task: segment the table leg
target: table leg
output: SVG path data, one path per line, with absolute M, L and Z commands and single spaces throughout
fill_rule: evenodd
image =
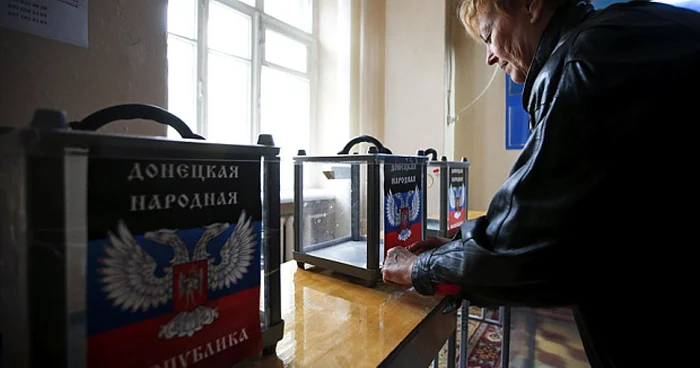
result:
M 510 348 L 511 321 L 511 311 L 509 307 L 501 307 L 501 312 L 502 338 L 501 361 L 501 368 L 509 368 Z
M 468 321 L 469 315 L 469 310 L 470 304 L 468 300 L 463 300 L 461 310 L 461 316 L 460 347 L 459 364 L 459 368 L 466 368 L 468 359 L 467 353 L 468 349 L 468 340 L 469 332 L 468 334 L 469 325 Z
M 526 367 L 535 368 L 536 352 L 537 318 L 536 309 L 532 308 L 527 308 L 526 315 L 526 322 L 525 324 L 526 334 L 528 341 L 527 345 L 528 349 L 528 357 L 526 363 Z
M 448 341 L 447 362 L 447 368 L 455 368 L 456 362 L 456 329 L 454 330 Z

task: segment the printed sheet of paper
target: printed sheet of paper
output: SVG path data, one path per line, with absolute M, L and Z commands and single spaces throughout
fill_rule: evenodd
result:
M 0 26 L 6 28 L 82 47 L 88 48 L 88 0 L 0 0 Z
M 423 186 L 423 176 L 426 169 L 414 163 L 391 163 L 385 165 L 384 172 L 384 253 L 385 258 L 389 249 L 398 246 L 407 247 L 418 241 L 423 240 Z

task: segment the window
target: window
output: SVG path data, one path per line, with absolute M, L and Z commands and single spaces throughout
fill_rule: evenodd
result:
M 259 133 L 272 134 L 281 151 L 281 187 L 286 190 L 293 189 L 293 166 L 290 159 L 298 149 L 309 149 L 311 140 L 313 77 L 315 73 L 315 58 L 316 38 L 313 21 L 313 0 L 169 0 L 168 8 L 168 109 L 186 122 L 192 130 L 206 137 L 208 141 L 233 144 L 255 144 Z M 174 138 L 180 137 L 173 129 L 169 129 L 168 136 Z

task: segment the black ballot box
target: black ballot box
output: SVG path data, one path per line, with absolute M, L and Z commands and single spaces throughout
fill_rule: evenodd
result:
M 228 367 L 273 352 L 284 331 L 280 308 L 279 173 L 279 148 L 275 147 L 271 136 L 261 135 L 257 145 L 213 144 L 192 133 L 184 122 L 163 109 L 147 105 L 133 104 L 113 106 L 100 110 L 82 120 L 68 124 L 62 111 L 38 110 L 29 128 L 0 128 L 0 262 L 2 360 L 10 367 L 101 367 Z M 115 120 L 144 119 L 169 125 L 182 134 L 183 139 L 99 133 L 99 128 Z
M 437 152 L 433 147 L 425 150 L 418 150 L 417 155 L 430 157 L 427 166 L 427 187 L 426 191 L 428 205 L 427 216 L 427 237 L 439 237 L 450 238 L 454 236 L 462 225 L 468 218 L 469 169 L 471 163 L 464 157 L 459 161 L 449 161 L 445 155 L 439 158 Z
M 294 199 L 295 211 L 294 248 L 293 257 L 303 269 L 306 264 L 317 266 L 354 277 L 373 288 L 381 278 L 380 267 L 388 250 L 397 246 L 408 246 L 425 238 L 425 178 L 427 157 L 395 154 L 372 136 L 359 136 L 352 139 L 337 155 L 325 156 L 311 156 L 302 151 L 295 157 L 295 188 Z M 331 194 L 332 201 L 323 212 L 312 209 L 313 193 L 319 189 Z M 365 153 L 350 153 L 351 149 L 361 143 L 371 144 Z

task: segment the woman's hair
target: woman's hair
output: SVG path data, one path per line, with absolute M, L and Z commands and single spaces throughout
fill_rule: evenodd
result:
M 457 10 L 457 15 L 469 35 L 476 40 L 482 41 L 478 28 L 477 19 L 481 11 L 488 11 L 492 7 L 502 12 L 504 8 L 504 2 L 509 0 L 462 0 Z
M 482 41 L 478 28 L 477 18 L 482 12 L 494 9 L 499 12 L 506 13 L 520 0 L 462 0 L 461 4 L 458 7 L 458 17 L 469 34 L 470 36 L 479 41 Z M 550 5 L 555 7 L 565 3 L 579 3 L 581 2 L 590 3 L 592 0 L 544 0 Z

